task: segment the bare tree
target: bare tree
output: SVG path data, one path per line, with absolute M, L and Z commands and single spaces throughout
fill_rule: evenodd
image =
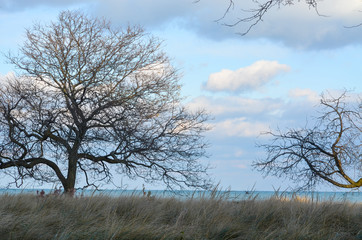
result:
M 235 2 L 239 2 L 234 0 L 226 0 L 227 4 L 223 16 L 216 20 L 216 22 L 220 23 L 225 26 L 230 27 L 234 27 L 238 25 L 245 24 L 247 25 L 246 30 L 238 34 L 243 36 L 249 33 L 252 28 L 262 21 L 266 13 L 273 9 L 292 5 L 296 2 L 300 2 L 302 0 L 265 0 L 261 1 L 257 0 L 250 0 L 254 5 L 254 7 L 247 9 L 240 9 L 240 17 L 230 20 L 226 20 L 227 16 L 231 14 L 236 8 Z M 320 15 L 318 11 L 318 0 L 304 0 L 307 5 L 311 8 L 316 10 L 317 14 Z M 202 0 L 197 0 L 194 2 L 199 2 Z
M 18 74 L 2 83 L 0 101 L 0 169 L 13 177 L 17 185 L 21 185 L 25 179 L 31 178 L 44 182 L 61 182 L 65 192 L 72 192 L 80 175 L 86 182 L 84 187 L 95 186 L 101 181 L 112 182 L 112 173 L 126 174 L 130 177 L 140 177 L 148 181 L 163 181 L 168 187 L 185 186 L 207 188 L 209 184 L 207 177 L 207 167 L 199 163 L 198 159 L 204 156 L 206 144 L 202 135 L 207 128 L 204 123 L 208 118 L 202 111 L 191 113 L 181 105 L 179 75 L 161 49 L 160 41 L 146 33 L 140 27 L 129 27 L 125 30 L 113 28 L 105 19 L 92 18 L 77 11 L 65 11 L 60 13 L 58 20 L 47 25 L 37 24 L 26 31 L 26 40 L 17 55 L 8 54 L 8 60 L 18 68 Z
M 261 145 L 266 151 L 267 155 L 265 159 L 258 160 L 254 166 L 267 174 L 278 176 L 288 176 L 293 180 L 299 184 L 303 183 L 302 188 L 310 188 L 320 181 L 325 181 L 338 187 L 345 188 L 358 188 L 362 186 L 362 100 L 360 99 L 356 102 L 347 102 L 346 92 L 337 98 L 329 96 L 329 98 L 323 96 L 321 103 L 323 109 L 322 116 L 318 118 L 316 125 L 312 128 L 297 129 L 292 129 L 286 132 L 277 131 L 268 133 L 273 137 L 271 143 Z

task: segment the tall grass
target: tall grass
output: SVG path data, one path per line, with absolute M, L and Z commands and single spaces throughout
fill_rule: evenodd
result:
M 236 201 L 228 201 L 224 195 L 215 193 L 208 197 L 204 196 L 181 200 L 174 198 L 161 198 L 137 195 L 113 197 L 107 196 L 98 196 L 73 198 L 62 196 L 53 196 L 41 197 L 27 194 L 13 195 L 5 194 L 0 196 L 0 239 L 20 239 L 24 240 L 47 239 L 172 239 L 253 239 L 261 240 L 266 239 L 336 239 L 362 239 L 362 203 L 323 201 L 296 197 L 289 199 L 277 196 L 262 201 L 252 197 L 246 200 Z

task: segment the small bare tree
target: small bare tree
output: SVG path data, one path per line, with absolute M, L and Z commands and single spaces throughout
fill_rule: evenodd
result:
M 125 31 L 113 28 L 106 20 L 90 17 L 77 11 L 65 11 L 59 14 L 58 20 L 47 25 L 35 25 L 26 31 L 26 40 L 17 55 L 8 54 L 9 61 L 17 67 L 19 74 L 2 82 L 0 100 L 0 169 L 13 177 L 17 185 L 21 185 L 26 178 L 32 178 L 44 182 L 61 182 L 65 192 L 72 192 L 81 173 L 85 182 L 85 187 L 98 185 L 99 181 L 112 182 L 112 173 L 116 172 L 131 177 L 140 177 L 148 181 L 163 181 L 168 187 L 177 186 L 185 186 L 207 188 L 209 184 L 207 177 L 207 167 L 198 162 L 199 158 L 205 156 L 206 144 L 202 135 L 206 128 L 204 123 L 208 117 L 202 112 L 191 113 L 181 105 L 179 76 L 164 53 L 160 49 L 160 41 L 145 33 L 140 27 L 128 27 Z
M 346 102 L 346 92 L 337 98 L 333 97 L 327 98 L 323 96 L 321 102 L 323 109 L 322 116 L 318 118 L 317 124 L 312 128 L 306 128 L 298 130 L 292 129 L 286 132 L 268 132 L 273 138 L 270 144 L 264 144 L 260 146 L 265 149 L 267 154 L 266 158 L 255 162 L 255 167 L 267 174 L 278 176 L 288 176 L 293 180 L 299 184 L 303 183 L 302 188 L 310 188 L 320 181 L 325 181 L 341 188 L 358 188 L 362 186 L 362 103 L 361 99 L 357 102 Z

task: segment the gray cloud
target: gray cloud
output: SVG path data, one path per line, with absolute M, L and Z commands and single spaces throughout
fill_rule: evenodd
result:
M 165 0 L 155 0 L 151 1 L 141 0 L 126 0 L 122 1 L 114 0 L 99 0 L 99 3 L 95 11 L 101 15 L 108 16 L 112 18 L 112 20 L 122 23 L 142 24 L 140 25 L 155 27 L 166 24 L 176 19 L 182 19 L 186 17 L 192 13 L 192 1 L 178 0 L 171 1 Z
M 41 6 L 56 7 L 66 7 L 81 3 L 87 3 L 94 2 L 91 0 L 41 0 L 0 0 L 0 11 L 10 12 L 15 11 L 19 11 L 30 8 L 33 8 Z
M 326 17 L 319 16 L 313 9 L 309 9 L 307 5 L 303 1 L 292 6 L 286 6 L 279 9 L 275 8 L 266 14 L 264 20 L 254 27 L 246 36 L 242 37 L 236 34 L 244 31 L 249 27 L 248 23 L 242 24 L 232 28 L 224 26 L 221 23 L 231 23 L 241 17 L 247 16 L 241 9 L 253 9 L 252 1 L 234 1 L 237 3 L 235 9 L 223 20 L 218 23 L 214 21 L 221 17 L 226 9 L 228 1 L 224 0 L 201 0 L 198 4 L 191 0 L 157 0 L 153 1 L 143 0 L 126 0 L 122 1 L 110 0 L 105 0 L 100 2 L 97 8 L 98 13 L 103 15 L 110 16 L 121 22 L 139 23 L 143 25 L 154 27 L 163 26 L 171 22 L 177 22 L 178 26 L 194 32 L 203 37 L 217 40 L 221 40 L 231 38 L 239 38 L 242 40 L 250 40 L 262 38 L 270 39 L 274 41 L 280 42 L 290 47 L 301 49 L 321 49 L 336 48 L 351 44 L 358 44 L 362 43 L 362 31 L 358 28 L 347 29 L 343 27 L 354 25 L 362 22 L 362 13 L 357 10 L 362 9 L 362 4 L 357 0 L 344 1 L 340 0 L 331 0 L 326 3 L 321 2 L 319 9 L 320 13 L 330 16 Z
M 254 9 L 253 1 L 235 0 L 236 5 L 233 11 L 217 24 L 215 20 L 222 17 L 228 5 L 228 0 L 202 0 L 196 4 L 193 0 L 121 0 L 42 0 L 0 0 L 0 11 L 18 11 L 41 6 L 58 7 L 68 8 L 80 4 L 93 13 L 111 18 L 118 23 L 128 23 L 144 25 L 148 28 L 157 28 L 172 23 L 206 38 L 213 39 L 217 41 L 230 38 L 238 38 L 242 40 L 269 39 L 293 48 L 304 49 L 328 49 L 337 48 L 352 44 L 362 44 L 362 32 L 360 28 L 345 28 L 344 26 L 356 25 L 362 22 L 362 3 L 358 0 L 332 0 L 319 2 L 319 12 L 329 17 L 319 16 L 313 9 L 309 9 L 303 0 L 291 6 L 283 6 L 279 8 L 275 8 L 265 14 L 264 20 L 254 27 L 246 36 L 242 37 L 236 34 L 246 30 L 249 25 L 245 23 L 232 28 L 224 26 L 221 23 L 231 23 L 241 17 L 247 17 L 246 12 L 240 9 Z

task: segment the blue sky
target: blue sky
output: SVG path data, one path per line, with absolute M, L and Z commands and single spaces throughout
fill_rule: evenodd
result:
M 265 177 L 251 167 L 252 161 L 263 156 L 263 150 L 254 146 L 258 142 L 268 141 L 260 133 L 269 129 L 304 126 L 307 119 L 316 114 L 316 107 L 321 93 L 328 91 L 336 93 L 344 89 L 353 90 L 355 94 L 362 94 L 362 69 L 360 65 L 362 61 L 362 27 L 345 28 L 362 23 L 362 3 L 358 0 L 333 0 L 320 2 L 319 13 L 326 16 L 319 16 L 302 1 L 294 5 L 275 9 L 267 13 L 264 20 L 243 37 L 237 34 L 244 31 L 249 25 L 238 25 L 232 29 L 214 21 L 222 16 L 228 5 L 228 0 L 201 0 L 198 4 L 191 0 L 50 0 L 0 0 L 0 52 L 15 51 L 22 42 L 25 28 L 36 22 L 54 21 L 61 10 L 72 9 L 81 9 L 91 15 L 108 17 L 114 25 L 141 24 L 147 31 L 164 40 L 164 50 L 172 59 L 173 63 L 183 75 L 180 81 L 183 85 L 182 94 L 187 97 L 184 102 L 193 110 L 203 108 L 209 112 L 213 119 L 209 123 L 213 129 L 205 135 L 210 143 L 209 158 L 200 160 L 210 163 L 213 168 L 210 173 L 215 182 L 219 182 L 221 187 L 236 190 L 262 190 L 285 189 L 296 185 L 285 178 Z M 252 1 L 236 1 L 235 9 L 222 21 L 229 24 L 244 12 L 239 9 L 253 8 Z M 0 75 L 4 76 L 12 71 L 13 67 L 5 63 L 4 57 L 0 55 Z M 118 177 L 129 188 L 141 188 L 142 181 Z M 333 191 L 337 189 L 326 185 L 319 185 L 318 190 Z M 162 185 L 145 185 L 150 189 L 162 189 Z

